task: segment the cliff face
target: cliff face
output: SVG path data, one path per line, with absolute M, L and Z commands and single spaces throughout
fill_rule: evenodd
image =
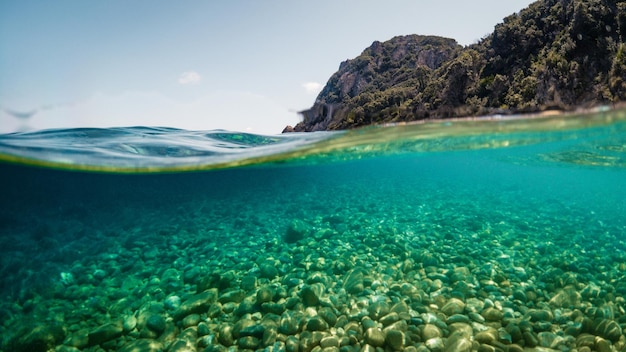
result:
M 290 130 L 310 131 L 344 129 L 377 123 L 513 112 L 532 112 L 550 108 L 568 109 L 626 100 L 626 1 L 596 0 L 545 0 L 535 2 L 525 9 L 504 19 L 503 23 L 496 25 L 494 32 L 476 44 L 463 48 L 452 39 L 413 35 L 397 37 L 385 42 L 375 42 L 357 58 L 343 62 L 318 96 L 312 108 L 302 112 L 303 121 Z
M 382 99 L 394 99 L 399 102 L 417 93 L 419 89 L 441 65 L 457 55 L 463 48 L 452 39 L 430 36 L 409 35 L 396 37 L 386 42 L 375 42 L 358 57 L 341 63 L 339 69 L 329 80 L 310 109 L 301 112 L 304 121 L 295 127 L 295 131 L 311 131 L 343 129 L 369 124 L 375 122 L 372 118 L 387 112 Z

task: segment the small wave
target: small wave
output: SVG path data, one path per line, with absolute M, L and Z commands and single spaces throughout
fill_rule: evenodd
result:
M 268 136 L 219 130 L 211 131 L 191 131 L 173 128 L 155 127 L 123 127 L 121 128 L 87 128 L 47 130 L 34 132 L 8 134 L 0 136 L 0 160 L 43 166 L 94 171 L 132 172 L 182 171 L 221 168 L 252 164 L 259 160 L 303 147 L 331 137 L 336 133 L 321 133 Z
M 161 127 L 85 128 L 48 130 L 0 135 L 0 161 L 76 170 L 129 173 L 142 172 L 173 172 L 217 169 L 233 167 L 266 164 L 347 160 L 373 156 L 480 149 L 493 149 L 570 140 L 599 140 L 614 147 L 606 150 L 615 154 L 615 145 L 623 146 L 625 142 L 614 138 L 626 134 L 626 109 L 616 110 L 599 109 L 590 112 L 541 116 L 525 116 L 460 119 L 369 127 L 341 132 L 297 133 L 269 136 L 220 130 L 208 131 L 193 131 Z M 544 157 L 543 160 L 565 161 L 571 158 Z M 620 152 L 619 165 L 623 162 Z

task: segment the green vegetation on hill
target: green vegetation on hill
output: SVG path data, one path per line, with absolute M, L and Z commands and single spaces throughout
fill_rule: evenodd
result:
M 571 109 L 626 100 L 626 1 L 604 0 L 543 0 L 534 3 L 495 26 L 494 32 L 475 44 L 463 48 L 452 39 L 438 37 L 413 35 L 396 37 L 386 42 L 375 42 L 358 57 L 342 63 L 338 71 L 330 78 L 311 109 L 301 112 L 305 119 L 294 128 L 284 130 L 307 131 L 345 129 L 371 124 L 499 113 L 537 112 L 547 109 Z

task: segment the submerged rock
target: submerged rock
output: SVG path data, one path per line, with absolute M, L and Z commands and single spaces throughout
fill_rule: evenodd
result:
M 392 313 L 387 314 L 379 319 L 379 321 L 383 326 L 387 326 L 392 324 L 400 320 L 400 318 L 399 314 L 395 312 L 390 312 Z
M 319 303 L 321 296 L 325 289 L 323 284 L 319 283 L 317 283 L 310 285 L 305 285 L 302 289 L 300 293 L 303 303 L 307 306 L 315 306 Z
M 543 321 L 548 322 L 552 321 L 553 317 L 553 313 L 548 310 L 538 310 L 532 309 L 534 310 L 529 310 L 527 314 L 529 317 L 531 322 L 536 322 Z
M 45 352 L 54 349 L 56 345 L 61 344 L 66 336 L 66 332 L 65 328 L 58 324 L 51 324 L 49 325 L 39 325 L 24 327 L 16 334 L 14 338 L 9 341 L 7 345 L 7 351 L 24 352 Z
M 386 331 L 386 335 L 385 340 L 386 344 L 394 350 L 400 350 L 402 349 L 404 345 L 404 341 L 405 337 L 403 332 L 398 330 L 392 329 L 388 331 Z
M 613 320 L 604 319 L 594 321 L 595 328 L 595 332 L 599 335 L 609 340 L 614 343 L 618 341 L 622 335 L 622 330 L 619 324 Z
M 448 316 L 451 316 L 456 314 L 460 314 L 464 311 L 465 307 L 465 303 L 459 299 L 453 298 L 451 298 L 441 309 L 442 312 Z
M 278 271 L 273 264 L 268 262 L 269 263 L 265 263 L 261 264 L 259 268 L 261 277 L 266 278 L 271 280 L 278 276 Z
M 374 347 L 381 347 L 384 345 L 385 341 L 385 335 L 383 331 L 377 328 L 372 327 L 368 329 L 365 333 L 365 341 L 370 345 Z
M 462 332 L 455 332 L 449 336 L 445 344 L 444 352 L 468 352 L 472 350 L 472 342 L 469 337 Z
M 586 299 L 594 299 L 600 297 L 602 290 L 601 292 L 601 287 L 592 282 L 593 283 L 590 283 L 585 287 L 581 290 L 581 296 Z
M 334 327 L 337 322 L 338 318 L 331 308 L 327 307 L 322 307 L 318 312 L 318 316 L 322 317 L 330 327 Z
M 423 340 L 429 340 L 434 338 L 438 338 L 442 336 L 442 332 L 441 331 L 436 325 L 432 324 L 427 324 L 423 327 L 422 332 L 422 336 Z
M 389 313 L 390 312 L 390 308 L 388 304 L 386 302 L 382 301 L 378 301 L 368 306 L 368 308 L 367 308 L 370 318 L 374 320 L 378 320 Z
M 253 331 L 255 326 L 257 325 L 256 322 L 250 319 L 249 319 L 244 318 L 237 321 L 232 328 L 232 333 L 233 337 L 237 339 L 243 336 L 252 336 L 251 331 Z M 262 337 L 262 333 L 261 331 L 261 335 Z
M 568 286 L 561 290 L 555 295 L 550 299 L 549 304 L 554 307 L 563 308 L 571 307 L 575 306 L 579 304 L 581 298 L 581 294 L 572 286 Z
M 325 320 L 319 316 L 314 316 L 308 320 L 305 326 L 305 330 L 310 331 L 326 331 L 329 327 Z
M 219 343 L 227 347 L 229 347 L 233 345 L 234 341 L 233 330 L 233 326 L 232 326 L 228 324 L 224 324 L 219 327 L 218 332 L 218 339 Z
M 320 342 L 320 347 L 322 347 L 322 349 L 327 348 L 339 348 L 340 344 L 340 339 L 336 336 L 328 336 L 323 338 Z
M 123 331 L 123 326 L 116 324 L 110 323 L 101 326 L 89 332 L 89 345 L 91 346 L 98 345 L 105 342 L 109 341 L 121 336 Z
M 495 308 L 491 307 L 486 309 L 481 313 L 481 314 L 487 321 L 496 322 L 501 320 L 503 316 L 503 313 L 499 310 Z
M 288 227 L 283 238 L 286 243 L 294 243 L 299 241 L 305 238 L 310 231 L 309 226 L 301 220 L 294 220 Z
M 182 302 L 178 309 L 174 310 L 173 316 L 175 320 L 179 320 L 190 314 L 195 313 L 202 313 L 208 310 L 211 305 L 217 300 L 217 289 L 210 289 L 203 292 L 194 295 Z
M 285 335 L 292 335 L 296 334 L 299 330 L 300 322 L 302 318 L 301 314 L 295 314 L 292 312 L 286 312 L 282 314 L 278 330 L 281 333 Z
M 139 339 L 124 345 L 119 351 L 122 352 L 158 352 L 163 351 L 163 345 L 159 342 L 154 340 L 148 339 Z
M 239 303 L 246 297 L 245 292 L 242 290 L 231 290 L 221 295 L 218 299 L 219 303 L 225 304 L 230 302 Z
M 468 316 L 460 314 L 456 314 L 449 316 L 446 320 L 447 325 L 448 324 L 461 323 L 468 323 L 470 322 L 470 318 Z
M 440 337 L 436 337 L 427 340 L 424 342 L 429 351 L 438 352 L 442 351 L 445 347 L 443 339 Z
M 360 268 L 355 268 L 349 272 L 346 276 L 344 280 L 344 287 L 347 292 L 353 294 L 357 294 L 361 293 L 364 289 L 364 269 Z
M 194 313 L 187 316 L 181 320 L 180 325 L 182 328 L 186 328 L 194 326 L 197 326 L 200 321 L 200 315 Z M 163 321 L 163 330 L 165 327 L 165 321 Z M 160 325 L 157 325 L 156 328 L 160 328 Z M 157 330 L 151 329 L 157 332 L 160 332 Z M 157 322 L 159 321 L 158 319 Z
M 257 292 L 256 296 L 256 300 L 257 304 L 261 304 L 269 302 L 271 302 L 273 298 L 274 294 L 273 290 L 268 287 L 265 286 L 260 288 Z
M 481 343 L 486 344 L 491 344 L 495 341 L 497 341 L 498 335 L 497 331 L 495 329 L 489 328 L 489 329 L 482 331 L 478 332 L 474 337 L 475 340 Z
M 242 278 L 240 288 L 246 291 L 250 291 L 256 288 L 257 284 L 257 279 L 255 276 L 249 275 Z
M 241 349 L 245 349 L 254 350 L 259 345 L 260 341 L 259 339 L 253 336 L 244 336 L 238 340 L 238 345 Z
M 176 309 L 180 307 L 181 301 L 180 297 L 176 295 L 172 295 L 172 296 L 167 297 L 164 302 L 164 304 L 165 308 L 170 309 Z
M 160 334 L 165 330 L 166 324 L 165 320 L 162 316 L 154 314 L 154 315 L 149 316 L 146 322 L 146 327 L 152 331 L 158 334 Z

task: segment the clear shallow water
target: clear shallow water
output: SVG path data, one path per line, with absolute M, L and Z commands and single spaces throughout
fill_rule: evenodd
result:
M 0 136 L 2 195 L 0 199 L 0 319 L 3 350 L 38 350 L 61 345 L 87 351 L 124 350 L 149 341 L 171 351 L 178 340 L 208 350 L 256 343 L 253 348 L 286 349 L 288 339 L 295 338 L 303 349 L 312 348 L 306 323 L 325 305 L 338 317 L 361 324 L 364 316 L 381 319 L 367 308 L 383 302 L 391 307 L 405 301 L 399 320 L 405 321 L 404 346 L 429 347 L 421 333 L 432 315 L 438 319 L 444 344 L 452 344 L 448 311 L 442 308 L 455 297 L 466 303 L 460 314 L 485 313 L 492 304 L 506 317 L 477 323 L 497 328 L 528 321 L 541 346 L 563 349 L 580 347 L 577 341 L 584 333 L 599 336 L 618 348 L 625 342 L 605 328 L 626 323 L 626 241 L 626 119 L 624 110 L 573 116 L 532 119 L 461 121 L 366 129 L 345 133 L 273 136 L 144 128 L 101 130 L 70 130 Z M 214 292 L 218 301 L 196 311 L 203 326 L 196 324 L 194 339 L 183 333 L 185 312 L 172 301 L 187 301 L 204 291 Z M 277 334 L 274 339 L 254 336 L 259 341 L 222 341 L 224 325 L 232 327 L 246 318 Z M 271 307 L 262 305 L 257 295 L 262 288 L 272 291 Z M 532 309 L 553 314 L 544 324 L 528 315 Z M 310 304 L 305 286 L 322 290 L 317 295 L 323 303 Z M 364 330 L 348 346 L 357 349 L 369 342 Z M 364 271 L 360 289 L 350 287 L 351 273 Z M 301 321 L 295 332 L 283 327 L 285 316 Z M 505 336 L 502 341 L 529 348 L 527 339 Z M 152 316 L 165 321 L 165 332 L 145 323 Z M 104 338 L 96 331 L 109 323 L 120 328 Z M 341 337 L 345 324 L 323 332 Z M 549 346 L 546 330 L 562 339 Z M 44 331 L 47 340 L 33 335 L 32 331 Z M 475 335 L 464 337 L 473 342 L 480 329 L 473 325 Z M 276 326 L 268 322 L 278 316 Z

